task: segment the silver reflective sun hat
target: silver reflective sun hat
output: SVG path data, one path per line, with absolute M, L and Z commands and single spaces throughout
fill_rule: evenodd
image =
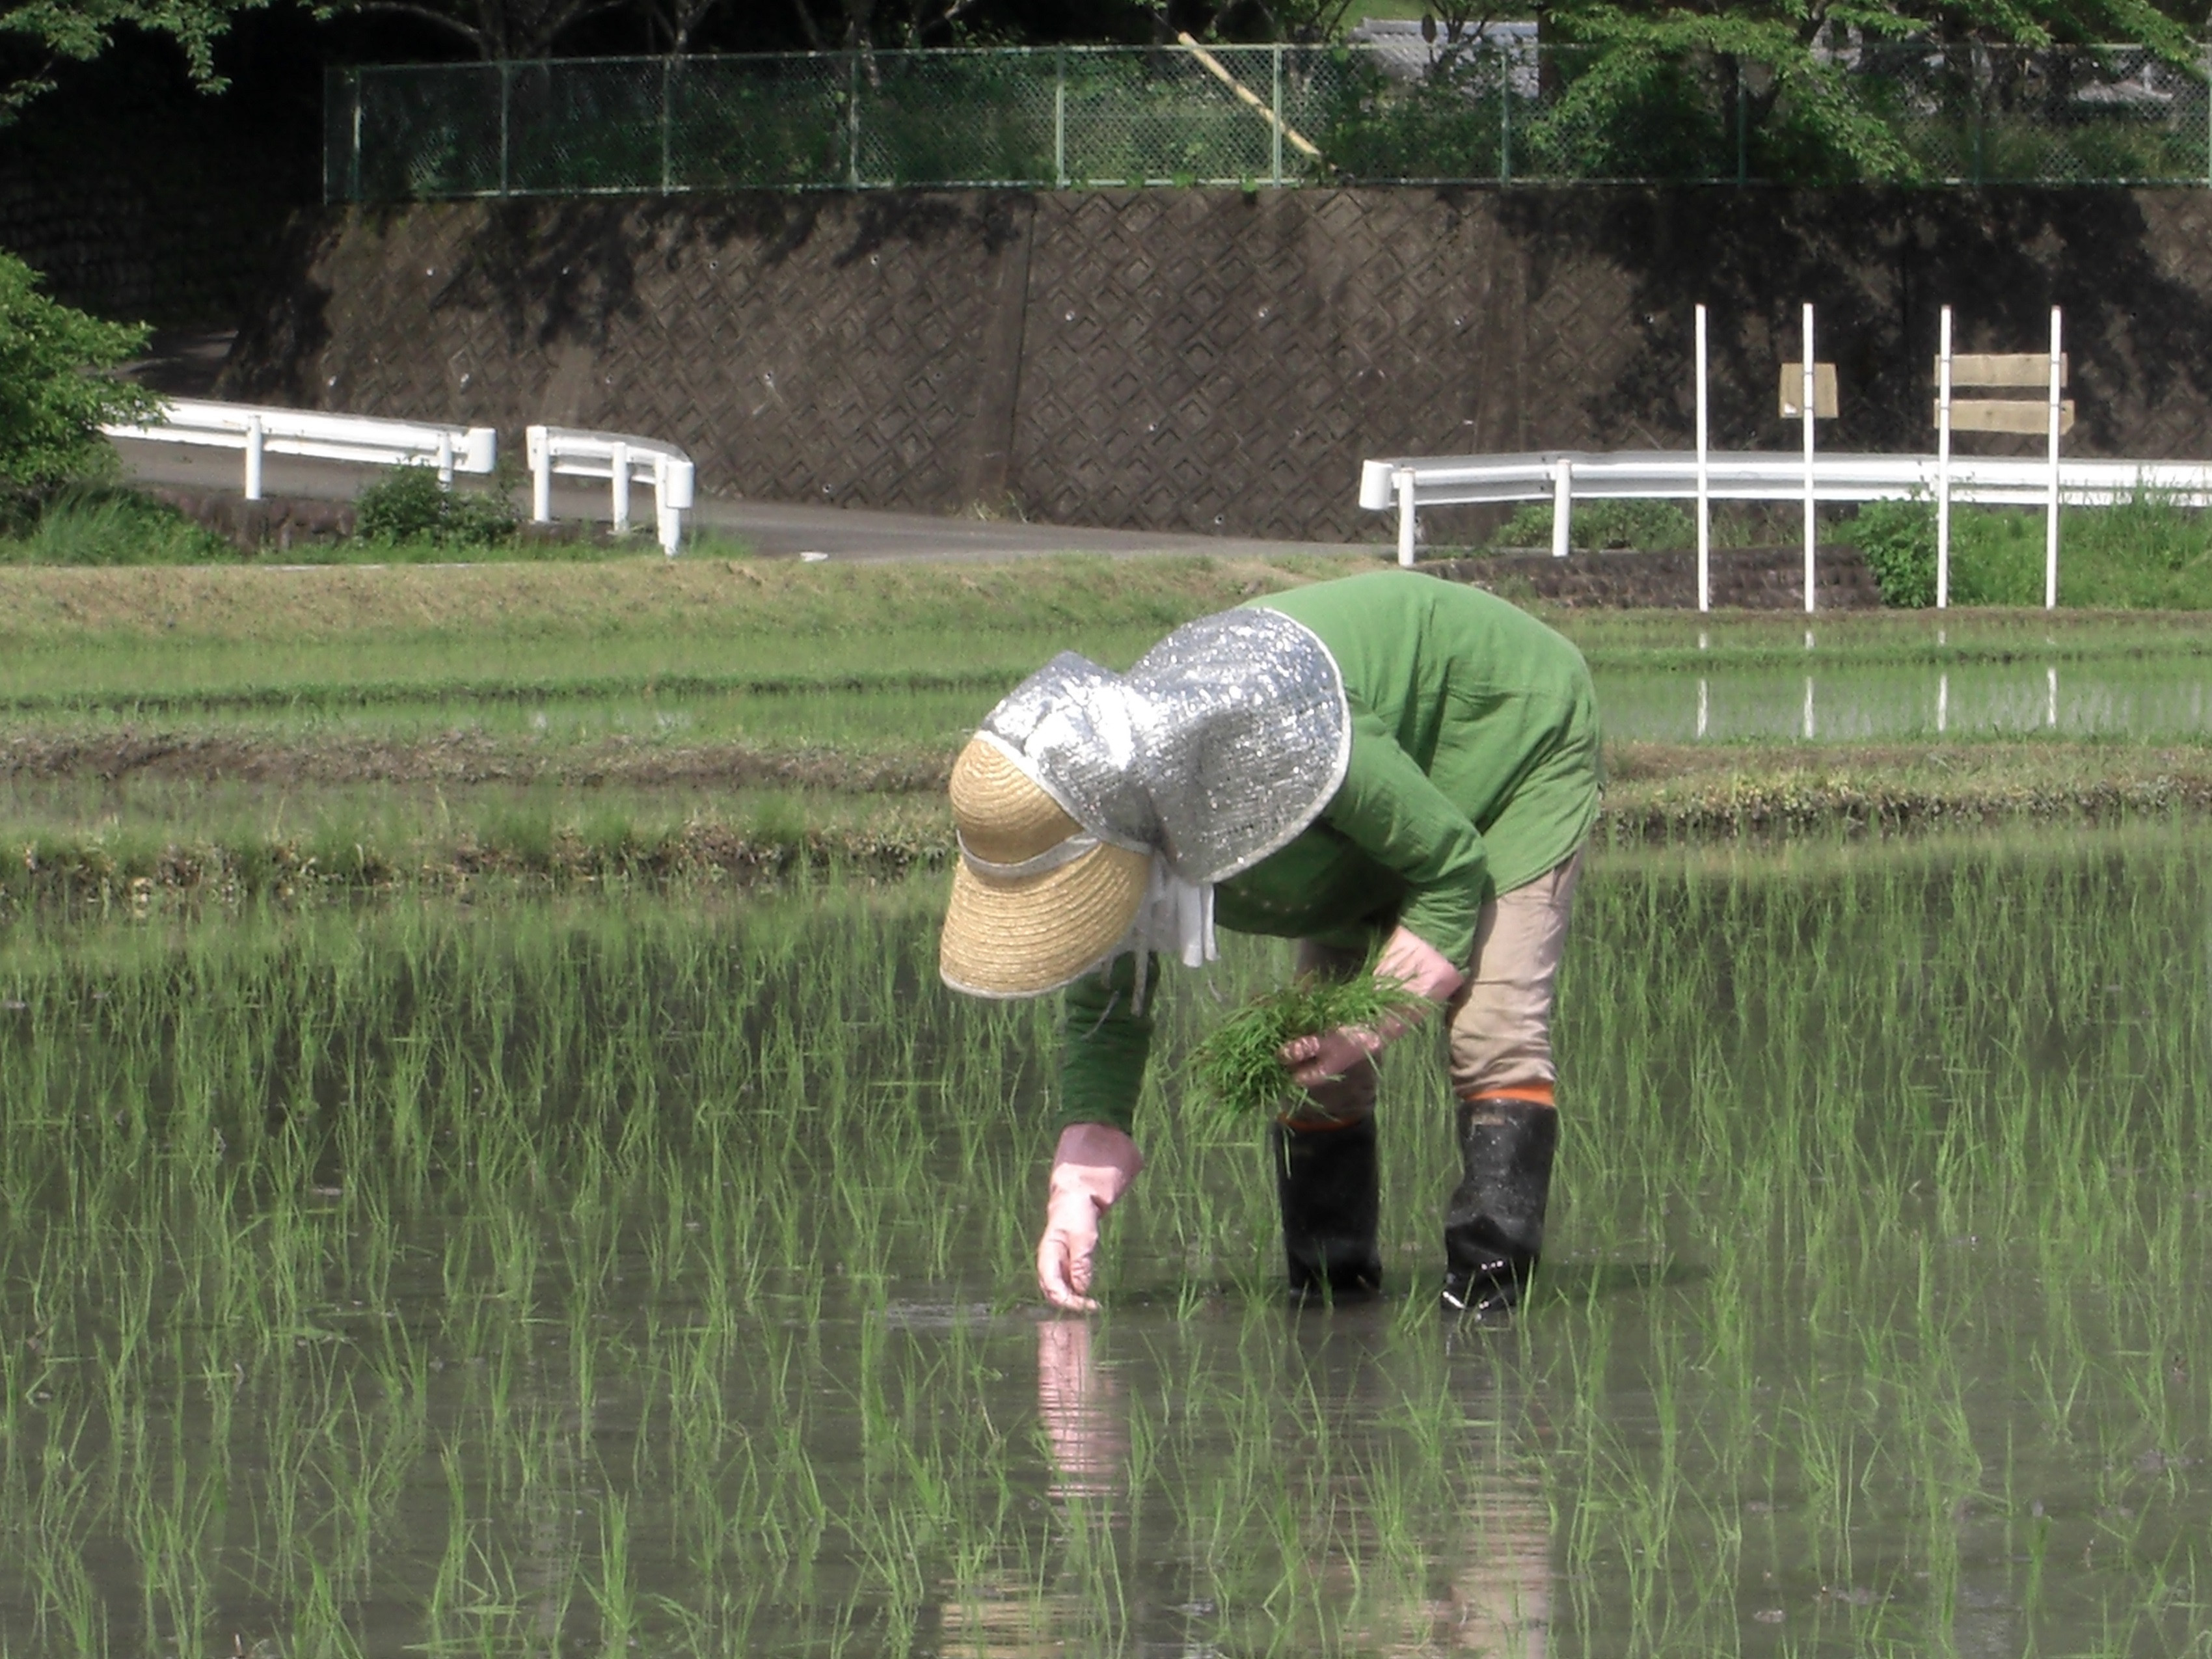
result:
M 1105 848 L 1159 860 L 1177 881 L 1201 887 L 1229 878 L 1285 845 L 1313 822 L 1340 786 L 1349 758 L 1352 726 L 1340 672 L 1322 641 L 1305 626 L 1276 611 L 1247 607 L 1203 618 L 1174 630 L 1122 675 L 1070 653 L 1059 655 L 1009 694 L 987 716 L 956 773 L 954 803 L 963 854 L 945 927 L 941 967 L 949 983 L 990 994 L 1033 994 L 1068 982 L 1115 951 L 1140 902 L 1131 869 L 1115 884 L 1126 902 L 1076 907 L 1054 920 L 1070 878 L 1044 879 L 1066 863 L 1097 867 Z M 1064 838 L 1051 848 L 1032 849 L 1039 802 L 1023 799 L 986 757 L 995 757 L 1066 814 Z M 990 969 L 988 959 L 1017 915 L 1036 968 Z M 1021 816 L 1020 860 L 992 855 L 1009 838 L 994 821 L 1006 813 Z M 1055 949 L 1041 949 L 1038 931 L 1056 936 Z M 1031 983 L 1049 964 L 1051 983 Z

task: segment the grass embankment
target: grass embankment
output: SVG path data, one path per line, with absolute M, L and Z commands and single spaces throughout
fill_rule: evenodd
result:
M 0 568 L 0 886 L 15 890 L 276 890 L 308 881 L 452 883 L 513 872 L 568 878 L 775 876 L 811 863 L 891 872 L 942 861 L 951 848 L 940 787 L 951 755 L 991 701 L 1060 648 L 1124 665 L 1173 624 L 1261 592 L 1345 572 L 1347 562 L 1073 558 L 986 567 L 846 567 L 648 557 L 584 566 L 277 569 L 244 568 Z M 1613 744 L 1609 833 L 1636 837 L 2200 810 L 2212 803 L 2212 748 L 2046 739 L 2008 743 Z M 1692 673 L 2001 663 L 2136 664 L 2206 657 L 2212 645 L 2194 619 L 2157 615 L 1957 612 L 1819 617 L 1785 616 L 1555 613 L 1600 676 Z

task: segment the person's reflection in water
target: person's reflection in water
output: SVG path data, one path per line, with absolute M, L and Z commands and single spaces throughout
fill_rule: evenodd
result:
M 1050 1444 L 1054 1468 L 1050 1494 L 1057 1498 L 1115 1496 L 1125 1477 L 1129 1444 L 1127 1425 L 1120 1409 L 1119 1389 L 1111 1375 L 1092 1363 L 1092 1327 L 1085 1320 L 1052 1318 L 1038 1322 L 1038 1413 Z
M 1395 1654 L 1481 1654 L 1500 1659 L 1545 1659 L 1551 1618 L 1550 1516 L 1534 1471 L 1516 1453 L 1517 1402 L 1504 1356 L 1486 1343 L 1445 1346 L 1443 1376 L 1429 1370 L 1386 1305 L 1372 1304 L 1292 1320 L 1281 1384 L 1286 1399 L 1337 1427 L 1335 1467 L 1323 1477 L 1358 1520 L 1340 1530 L 1317 1571 L 1333 1592 L 1340 1616 L 1331 1645 Z M 1451 1510 L 1415 1519 L 1426 1569 L 1409 1573 L 1389 1547 L 1377 1517 L 1404 1510 L 1395 1494 L 1376 1487 L 1401 1466 L 1385 1447 L 1403 1443 L 1389 1426 L 1443 1407 L 1462 1434 L 1480 1437 L 1482 1443 L 1452 1456 L 1458 1498 Z

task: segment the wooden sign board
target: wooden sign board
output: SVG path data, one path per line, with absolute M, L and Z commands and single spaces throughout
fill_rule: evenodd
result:
M 1838 386 L 1835 363 L 1814 362 L 1814 414 L 1816 419 L 1834 419 L 1838 412 Z M 1786 419 L 1802 418 L 1799 399 L 1802 397 L 1803 373 L 1802 362 L 1783 362 L 1779 373 L 1779 414 Z
M 1952 360 L 1952 386 L 1983 388 L 2048 388 L 2050 368 L 2049 354 L 1954 354 Z M 2069 385 L 2070 354 L 2060 354 L 2060 385 Z M 1940 386 L 1942 372 L 1941 358 L 1934 359 L 1931 377 Z
M 2050 408 L 2046 402 L 2015 399 L 1953 398 L 1951 426 L 1954 431 L 1999 433 L 2028 435 L 2045 435 L 2048 434 Z M 2060 431 L 2063 436 L 2074 429 L 2076 405 L 2072 398 L 2063 399 L 2060 408 Z M 1941 403 L 1932 405 L 1934 424 L 1941 426 Z

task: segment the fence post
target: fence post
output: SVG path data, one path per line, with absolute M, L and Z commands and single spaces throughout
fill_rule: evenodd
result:
M 860 64 L 859 52 L 848 52 L 848 88 L 847 131 L 848 143 L 848 185 L 856 189 L 860 184 Z
M 1283 47 L 1279 41 L 1273 47 L 1272 155 L 1272 185 L 1279 188 L 1283 185 L 1283 167 L 1282 160 L 1284 119 L 1283 98 Z
M 1055 48 L 1054 126 L 1054 160 L 1055 189 L 1066 190 L 1068 186 L 1066 147 L 1066 52 L 1064 47 Z
M 1512 176 L 1511 137 L 1511 106 L 1513 92 L 1512 65 L 1510 56 L 1502 58 L 1504 66 L 1500 79 L 1500 152 L 1499 177 L 1502 183 L 1510 184 Z M 1541 70 L 1540 63 L 1539 79 L 1540 86 Z
M 512 70 L 508 61 L 502 59 L 499 64 L 499 195 L 505 198 L 510 192 L 510 122 Z
M 1971 46 L 1968 67 L 1968 85 L 1971 130 L 1970 165 L 1970 182 L 1978 187 L 1982 181 L 1983 153 L 1982 83 L 1981 68 L 1984 51 L 1979 42 Z
M 2204 69 L 2207 78 L 2206 116 L 2207 143 L 2207 186 L 2212 186 L 2212 52 L 2208 52 L 2204 63 Z
M 665 195 L 671 192 L 672 186 L 672 87 L 675 58 L 672 52 L 662 61 L 660 108 L 660 191 Z
M 1741 60 L 1738 58 L 1735 70 L 1736 183 L 1740 185 L 1747 182 L 1747 148 L 1748 100 L 1747 88 L 1743 76 Z

